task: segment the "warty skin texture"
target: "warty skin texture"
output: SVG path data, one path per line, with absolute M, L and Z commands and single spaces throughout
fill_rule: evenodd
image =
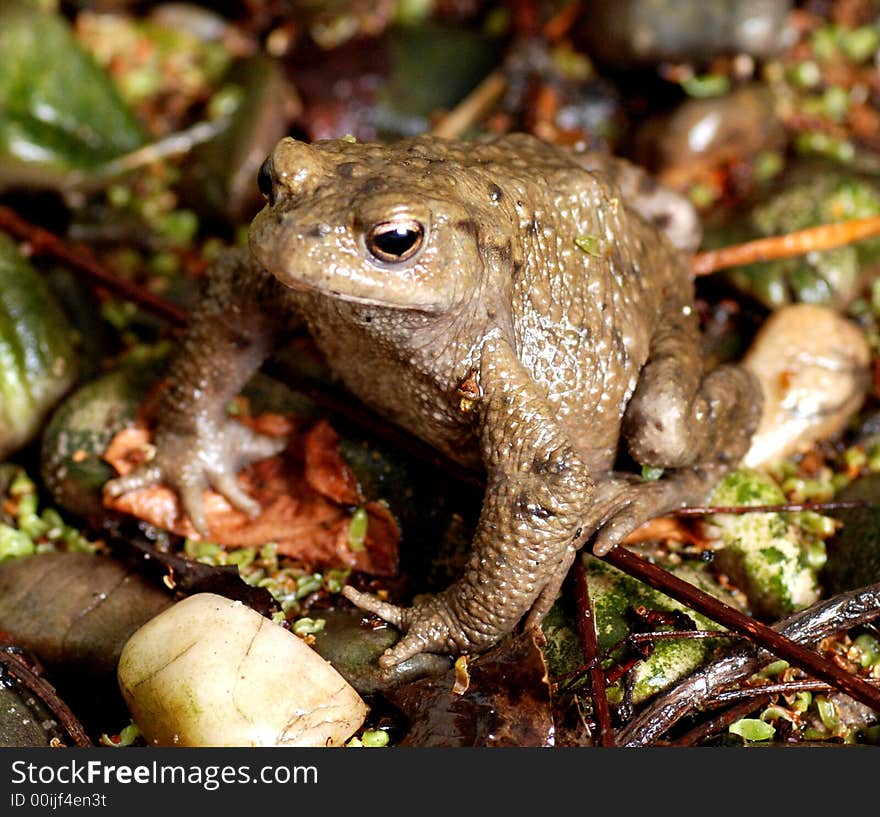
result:
M 303 321 L 335 374 L 362 401 L 458 462 L 485 470 L 487 487 L 469 561 L 460 579 L 440 594 L 415 598 L 411 607 L 398 607 L 348 587 L 345 596 L 400 628 L 404 636 L 379 661 L 389 667 L 421 652 L 457 653 L 485 651 L 520 622 L 537 625 L 554 600 L 579 547 L 589 540 L 600 556 L 647 519 L 705 498 L 714 483 L 743 457 L 760 415 L 761 395 L 756 380 L 741 367 L 723 366 L 704 376 L 688 254 L 699 242 L 698 222 L 691 208 L 630 164 L 597 154 L 575 154 L 515 134 L 481 144 L 420 137 L 385 146 L 336 140 L 311 145 L 282 139 L 265 167 L 261 183 L 270 201 L 250 226 L 250 255 L 233 252 L 216 265 L 173 367 L 156 434 L 157 456 L 131 475 L 107 484 L 111 495 L 163 480 L 178 490 L 194 523 L 205 531 L 200 493 L 211 485 L 249 513 L 258 510 L 234 479 L 239 467 L 280 447 L 226 418 L 224 409 L 289 329 Z M 622 438 L 634 462 L 667 469 L 656 482 L 613 471 Z M 476 397 L 462 404 L 460 387 L 467 382 Z

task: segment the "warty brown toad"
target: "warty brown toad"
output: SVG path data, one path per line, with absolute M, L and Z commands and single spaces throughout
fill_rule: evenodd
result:
M 194 524 L 207 535 L 201 493 L 211 486 L 248 513 L 259 510 L 235 479 L 241 465 L 277 452 L 279 445 L 227 417 L 226 407 L 289 329 L 302 320 L 336 376 L 361 400 L 459 463 L 485 469 L 486 489 L 470 557 L 461 577 L 445 590 L 401 608 L 347 586 L 346 597 L 401 629 L 403 636 L 379 661 L 389 667 L 421 652 L 482 652 L 522 621 L 536 625 L 552 604 L 580 546 L 589 541 L 600 556 L 646 520 L 706 497 L 713 484 L 743 457 L 760 414 L 761 390 L 751 374 L 734 364 L 704 372 L 688 252 L 699 242 L 699 221 L 687 203 L 620 159 L 559 149 L 525 135 L 508 135 L 484 142 L 447 141 L 425 135 L 384 146 L 336 139 L 312 144 L 282 139 L 261 171 L 260 186 L 269 201 L 250 226 L 250 253 L 231 252 L 217 262 L 172 368 L 160 412 L 156 457 L 131 474 L 107 483 L 110 495 L 162 481 L 176 488 Z M 656 481 L 614 470 L 623 443 L 632 463 L 664 469 Z

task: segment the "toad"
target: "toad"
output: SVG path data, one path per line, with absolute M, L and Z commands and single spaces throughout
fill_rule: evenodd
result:
M 235 478 L 240 466 L 276 453 L 284 442 L 262 437 L 226 415 L 227 406 L 290 329 L 303 322 L 337 378 L 363 402 L 463 465 L 483 469 L 487 486 L 468 561 L 460 578 L 446 589 L 401 607 L 346 586 L 345 597 L 400 629 L 402 637 L 379 660 L 387 668 L 422 652 L 458 654 L 484 651 L 517 626 L 538 624 L 555 600 L 579 548 L 587 542 L 602 556 L 645 521 L 686 504 L 704 501 L 712 486 L 744 456 L 761 410 L 761 389 L 752 375 L 735 364 L 704 371 L 688 254 L 699 243 L 699 221 L 689 204 L 625 161 L 600 154 L 577 154 L 516 133 L 479 143 L 420 136 L 385 145 L 331 140 L 308 144 L 285 137 L 260 171 L 259 185 L 268 202 L 250 226 L 249 252 L 232 251 L 216 263 L 169 373 L 169 386 L 161 400 L 154 459 L 105 486 L 111 496 L 162 481 L 176 489 L 193 524 L 208 537 L 201 495 L 209 486 L 252 515 L 260 509 Z M 637 467 L 621 470 L 623 460 L 663 471 L 658 479 L 643 479 Z

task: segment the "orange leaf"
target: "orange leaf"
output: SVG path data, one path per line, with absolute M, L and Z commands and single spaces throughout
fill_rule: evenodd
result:
M 245 421 L 265 434 L 292 434 L 288 447 L 282 454 L 258 462 L 239 472 L 238 479 L 244 490 L 259 501 L 263 511 L 253 519 L 231 505 L 222 495 L 210 489 L 204 492 L 205 513 L 213 541 L 227 547 L 257 546 L 276 541 L 279 553 L 319 569 L 344 566 L 373 575 L 389 576 L 396 574 L 400 533 L 392 513 L 382 504 L 362 498 L 355 477 L 337 450 L 338 435 L 325 421 L 304 432 L 291 433 L 297 422 L 279 415 L 262 415 Z M 175 492 L 165 486 L 159 485 L 127 493 L 119 498 L 104 497 L 105 507 L 132 515 L 181 536 L 200 538 L 187 517 Z M 132 427 L 117 433 L 103 456 L 122 475 L 147 457 L 151 433 L 144 427 Z M 353 551 L 348 543 L 348 529 L 355 507 L 364 505 L 369 521 L 364 547 Z

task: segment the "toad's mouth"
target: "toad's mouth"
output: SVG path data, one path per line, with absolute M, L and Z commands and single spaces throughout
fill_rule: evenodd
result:
M 298 275 L 276 265 L 266 265 L 262 259 L 258 259 L 266 271 L 270 274 L 281 284 L 292 291 L 306 293 L 329 299 L 357 305 L 381 308 L 388 310 L 398 310 L 402 312 L 429 314 L 440 311 L 441 307 L 432 305 L 415 305 L 411 303 L 400 303 L 388 297 L 380 297 L 344 291 L 324 280 L 311 278 Z

